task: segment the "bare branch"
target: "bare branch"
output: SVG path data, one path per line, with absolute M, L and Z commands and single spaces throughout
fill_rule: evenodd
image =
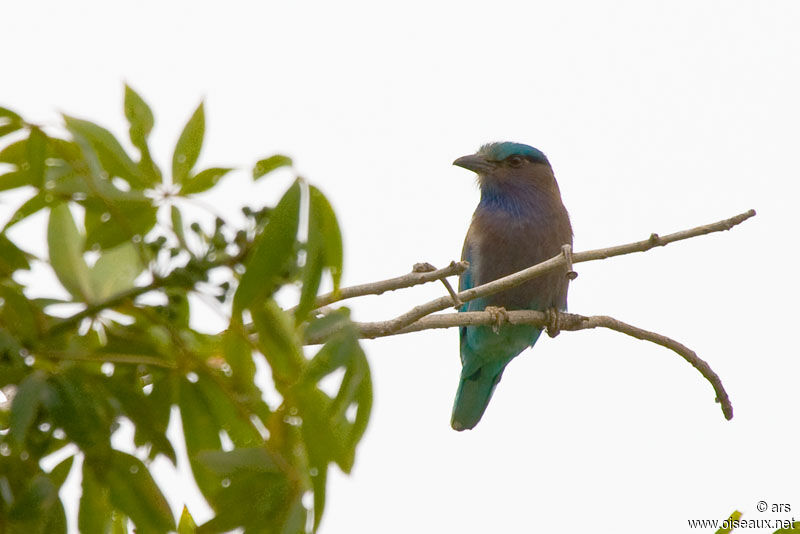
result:
M 366 295 L 379 295 L 385 292 L 411 287 L 438 280 L 443 280 L 447 277 L 463 273 L 469 266 L 468 262 L 462 261 L 460 262 L 451 262 L 447 267 L 437 270 L 429 264 L 416 264 L 411 273 L 390 279 L 343 288 L 339 290 L 338 294 L 330 293 L 319 296 L 314 307 L 319 308 L 335 302 Z M 295 308 L 287 310 L 290 314 Z M 452 297 L 449 302 L 453 302 Z
M 637 252 L 645 252 L 655 247 L 664 246 L 670 243 L 721 231 L 726 231 L 756 215 L 756 211 L 752 209 L 730 218 L 713 223 L 677 232 L 663 236 L 653 233 L 647 240 L 602 249 L 573 253 L 573 263 L 597 260 Z
M 170 274 L 163 277 L 156 277 L 147 285 L 134 287 L 119 293 L 102 302 L 87 305 L 84 309 L 52 325 L 43 333 L 43 337 L 54 335 L 77 326 L 83 319 L 94 316 L 107 309 L 113 308 L 147 293 L 165 288 L 172 287 L 180 288 L 189 291 L 193 288 L 194 282 L 187 288 L 185 269 L 174 269 Z M 241 249 L 236 255 L 222 257 L 214 262 L 209 262 L 208 269 L 224 266 L 232 267 L 246 258 L 249 248 Z
M 558 324 L 560 330 L 574 331 L 598 328 L 607 328 L 636 338 L 654 343 L 669 349 L 678 354 L 698 370 L 701 374 L 712 386 L 716 394 L 716 401 L 720 403 L 725 418 L 729 420 L 734 416 L 731 403 L 719 377 L 704 360 L 698 357 L 696 353 L 684 345 L 664 335 L 648 331 L 607 316 L 586 316 L 569 313 L 558 312 Z M 481 325 L 496 325 L 497 318 L 495 314 L 483 311 L 431 315 L 420 319 L 412 324 L 398 331 L 386 333 L 386 327 L 380 323 L 355 323 L 363 338 L 373 338 L 407 333 L 431 329 Z M 511 324 L 529 324 L 543 328 L 548 326 L 548 313 L 528 310 L 508 310 L 505 319 Z
M 644 252 L 659 246 L 715 232 L 728 230 L 754 216 L 757 212 L 751 210 L 721 221 L 662 236 L 653 234 L 645 240 L 622 245 L 575 253 L 568 246 L 562 247 L 562 253 L 541 263 L 483 285 L 436 299 L 414 307 L 407 312 L 387 321 L 356 323 L 362 337 L 373 338 L 437 328 L 446 328 L 460 326 L 496 324 L 497 316 L 489 312 L 471 312 L 431 315 L 452 305 L 454 301 L 465 302 L 504 291 L 557 268 L 566 268 L 568 277 L 573 280 L 576 275 L 572 269 L 572 264 L 602 259 L 638 252 Z M 610 329 L 669 348 L 690 363 L 711 383 L 726 419 L 731 419 L 733 414 L 731 403 L 717 374 L 692 350 L 671 338 L 630 325 L 607 316 L 585 316 L 558 312 L 555 317 L 558 329 L 574 331 L 601 327 Z M 319 297 L 317 305 L 322 306 L 342 299 L 369 294 L 379 294 L 386 291 L 438 279 L 433 275 L 443 270 L 422 273 L 414 273 L 386 281 L 343 289 L 339 299 L 330 294 Z M 542 327 L 549 327 L 548 313 L 526 310 L 510 310 L 506 313 L 511 324 L 530 324 Z M 322 335 L 304 340 L 306 344 L 320 344 L 334 332 L 326 332 Z M 450 268 L 460 265 L 451 262 Z M 461 269 L 458 274 L 467 268 L 465 264 Z M 431 277 L 423 280 L 425 274 Z
M 623 245 L 575 253 L 571 253 L 571 263 L 577 263 L 591 261 L 638 252 L 644 252 L 656 247 L 714 232 L 728 230 L 755 215 L 754 209 L 733 217 L 713 223 L 678 232 L 661 237 L 653 233 L 648 239 Z M 456 296 L 461 303 L 497 293 L 517 286 L 531 279 L 557 268 L 567 267 L 569 250 L 563 248 L 562 253 L 541 263 L 485 284 L 459 292 Z M 393 319 L 375 324 L 382 328 L 377 337 L 399 331 L 423 317 L 432 313 L 443 310 L 452 305 L 454 298 L 448 295 L 417 306 Z M 357 288 L 365 288 L 373 284 L 366 284 Z

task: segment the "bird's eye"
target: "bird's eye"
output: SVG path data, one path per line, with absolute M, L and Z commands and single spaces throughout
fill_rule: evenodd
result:
M 522 166 L 524 162 L 524 158 L 520 156 L 516 155 L 512 156 L 510 156 L 507 160 L 508 164 L 512 167 L 514 168 L 518 168 Z

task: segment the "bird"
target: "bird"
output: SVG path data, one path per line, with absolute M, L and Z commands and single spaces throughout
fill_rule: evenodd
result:
M 572 245 L 573 233 L 568 213 L 564 206 L 552 167 L 543 152 L 526 144 L 510 142 L 495 142 L 482 145 L 476 153 L 458 158 L 452 164 L 476 173 L 480 192 L 480 200 L 474 212 L 463 246 L 462 257 L 470 265 L 459 277 L 459 291 L 479 286 L 561 254 L 563 245 Z M 484 310 L 499 314 L 496 325 L 462 326 L 459 331 L 462 370 L 452 413 L 451 426 L 458 431 L 474 428 L 481 419 L 508 363 L 528 347 L 536 343 L 543 329 L 532 325 L 501 324 L 502 314 L 507 310 L 566 311 L 568 285 L 567 268 L 551 271 L 515 287 L 493 295 L 468 301 L 459 308 L 459 312 Z

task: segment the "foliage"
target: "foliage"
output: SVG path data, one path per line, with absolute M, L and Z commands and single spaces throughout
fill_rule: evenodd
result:
M 185 205 L 193 196 L 215 187 L 231 168 L 196 169 L 206 127 L 202 103 L 179 136 L 168 175 L 153 161 L 147 140 L 155 122 L 149 106 L 127 86 L 124 109 L 136 158 L 109 130 L 91 122 L 64 115 L 64 130 L 31 124 L 10 110 L 0 107 L 0 191 L 20 188 L 31 193 L 0 230 L 0 386 L 5 399 L 0 408 L 0 532 L 65 532 L 67 523 L 59 491 L 71 469 L 80 470 L 82 490 L 78 519 L 81 532 L 123 532 L 131 521 L 138 532 L 219 532 L 241 527 L 247 532 L 297 533 L 316 529 L 323 514 L 327 471 L 332 462 L 348 473 L 370 414 L 372 392 L 369 367 L 345 308 L 323 317 L 314 312 L 316 296 L 325 271 L 338 289 L 342 266 L 341 235 L 331 206 L 319 190 L 298 177 L 274 207 L 242 208 L 247 224 L 237 228 L 217 217 L 210 232 L 202 228 L 208 221 L 184 222 Z M 171 417 L 179 414 L 194 479 L 216 515 L 198 527 L 186 509 L 177 521 L 148 467 L 159 454 L 175 464 L 176 448 L 165 433 Z M 9 229 L 39 211 L 46 215 L 48 258 L 37 258 L 9 236 Z M 212 336 L 191 326 L 189 294 L 216 298 L 220 312 L 230 317 L 228 328 Z M 39 264 L 49 265 L 69 297 L 30 298 L 32 278 L 16 275 Z M 110 438 L 124 418 L 134 425 L 135 456 L 112 448 Z M 303 337 L 335 323 L 344 327 L 312 356 L 303 351 Z M 271 371 L 274 403 L 255 382 L 256 360 L 262 357 Z M 299 305 L 289 312 L 278 305 L 274 294 L 286 285 L 300 287 Z M 261 159 L 253 169 L 254 180 L 292 161 L 284 155 Z M 41 460 L 73 443 L 79 451 L 46 471 Z M 341 369 L 344 377 L 332 396 L 321 389 L 319 381 Z M 309 228 L 305 240 L 298 240 L 299 227 Z
M 744 529 L 753 528 L 760 528 L 764 525 L 768 525 L 772 523 L 786 524 L 788 525 L 773 532 L 773 534 L 787 534 L 800 532 L 800 522 L 796 522 L 792 520 L 760 519 L 742 519 L 743 514 L 736 509 L 729 517 L 722 522 L 722 527 L 717 530 L 715 534 L 728 534 L 735 530 L 739 532 L 739 527 Z

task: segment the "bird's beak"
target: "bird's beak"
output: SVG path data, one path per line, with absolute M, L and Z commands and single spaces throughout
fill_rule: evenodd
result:
M 474 154 L 461 157 L 457 159 L 453 162 L 453 165 L 458 166 L 477 173 L 480 174 L 488 172 L 494 169 L 495 165 L 479 154 Z

